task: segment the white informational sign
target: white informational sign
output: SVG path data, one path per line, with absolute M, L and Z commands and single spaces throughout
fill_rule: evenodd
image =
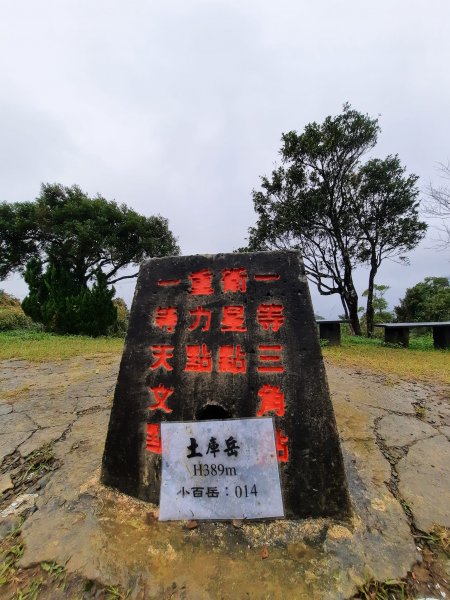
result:
M 159 520 L 182 520 L 199 519 L 206 520 L 251 519 L 284 517 L 273 422 L 272 418 L 251 418 L 223 420 L 176 423 L 161 423 L 162 457 L 162 475 Z

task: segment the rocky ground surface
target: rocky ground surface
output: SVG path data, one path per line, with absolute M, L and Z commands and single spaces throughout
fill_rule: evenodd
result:
M 38 364 L 13 360 L 0 362 L 0 562 L 0 598 L 126 598 L 206 600 L 217 599 L 345 599 L 354 596 L 358 588 L 386 591 L 402 590 L 411 597 L 450 598 L 450 561 L 448 557 L 450 516 L 450 389 L 326 365 L 341 440 L 354 512 L 351 522 L 339 523 L 327 520 L 279 521 L 262 524 L 224 523 L 158 523 L 156 508 L 105 488 L 98 483 L 102 453 L 119 362 L 118 356 L 93 359 L 77 358 L 58 363 Z

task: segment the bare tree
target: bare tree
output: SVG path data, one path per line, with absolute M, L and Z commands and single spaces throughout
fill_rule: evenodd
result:
M 443 185 L 436 187 L 430 183 L 427 190 L 428 201 L 425 203 L 424 214 L 431 219 L 435 219 L 439 224 L 435 226 L 439 233 L 439 237 L 437 241 L 437 246 L 442 249 L 450 248 L 450 187 Z M 439 170 L 441 174 L 441 178 L 450 182 L 450 161 L 447 164 L 439 163 Z

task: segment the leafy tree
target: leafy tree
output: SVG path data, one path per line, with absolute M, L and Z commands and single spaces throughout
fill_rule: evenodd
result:
M 14 271 L 23 271 L 32 256 L 44 264 L 53 261 L 54 264 L 63 263 L 69 266 L 72 276 L 81 286 L 86 287 L 89 281 L 94 281 L 99 268 L 103 273 L 108 286 L 122 279 L 135 277 L 138 273 L 124 274 L 122 269 L 130 265 L 135 267 L 145 258 L 179 253 L 179 248 L 168 226 L 167 220 L 160 216 L 145 217 L 126 207 L 98 196 L 92 199 L 77 186 L 67 187 L 56 184 L 46 184 L 41 186 L 41 193 L 35 201 L 10 204 L 5 202 L 0 204 L 0 278 L 4 278 Z
M 405 169 L 401 165 L 398 156 L 388 156 L 385 160 L 375 159 L 370 160 L 358 170 L 353 187 L 354 213 L 361 238 L 363 242 L 359 250 L 358 257 L 360 261 L 369 265 L 369 274 L 367 294 L 362 294 L 367 296 L 366 317 L 367 333 L 370 338 L 373 334 L 375 309 L 374 302 L 375 278 L 383 259 L 397 257 L 400 262 L 409 263 L 404 253 L 413 249 L 425 235 L 427 225 L 419 220 L 416 183 L 418 178 L 416 175 L 405 176 Z
M 450 188 L 445 186 L 433 186 L 431 183 L 428 188 L 428 196 L 429 200 L 425 207 L 425 214 L 432 219 L 436 219 L 441 222 L 438 228 L 440 236 L 438 242 L 438 246 L 444 249 L 450 248 Z M 446 165 L 440 163 L 439 168 L 443 179 L 450 181 L 450 162 Z
M 384 295 L 389 288 L 390 290 L 390 286 L 382 284 L 374 284 L 373 297 L 373 307 L 377 322 L 381 322 L 380 319 L 386 319 L 385 315 L 389 315 L 388 318 L 393 314 L 388 311 L 388 303 L 384 296 Z M 368 297 L 369 291 L 367 288 L 362 294 L 363 297 Z
M 35 232 L 36 226 L 34 218 L 34 208 L 31 203 L 25 203 L 18 205 L 4 202 L 0 204 L 0 280 L 4 279 L 12 272 L 22 269 L 29 259 L 36 255 L 36 249 Z
M 445 277 L 427 277 L 425 280 L 406 290 L 404 298 L 400 300 L 400 305 L 394 308 L 398 322 L 407 322 L 450 321 L 450 286 L 449 279 Z
M 373 322 L 373 286 L 376 273 L 384 258 L 396 256 L 417 244 L 426 225 L 418 222 L 415 182 L 416 176 L 405 177 L 397 157 L 388 157 L 383 161 L 373 160 L 361 165 L 361 157 L 375 146 L 379 130 L 378 121 L 351 109 L 346 103 L 341 114 L 335 117 L 328 116 L 322 124 L 309 123 L 301 135 L 293 131 L 282 135 L 281 159 L 283 164 L 273 171 L 270 178 L 261 177 L 262 191 L 253 191 L 253 200 L 258 219 L 255 227 L 250 228 L 249 249 L 262 249 L 299 248 L 302 252 L 308 278 L 316 284 L 320 293 L 324 295 L 339 294 L 344 310 L 345 318 L 349 318 L 354 333 L 360 335 L 361 331 L 358 315 L 358 296 L 353 279 L 354 268 L 359 264 L 370 263 L 370 274 L 367 312 Z

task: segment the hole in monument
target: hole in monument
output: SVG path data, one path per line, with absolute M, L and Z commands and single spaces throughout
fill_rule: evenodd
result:
M 203 407 L 197 412 L 197 420 L 222 420 L 231 418 L 231 414 L 227 410 L 222 407 L 218 405 L 212 404 L 208 404 Z

